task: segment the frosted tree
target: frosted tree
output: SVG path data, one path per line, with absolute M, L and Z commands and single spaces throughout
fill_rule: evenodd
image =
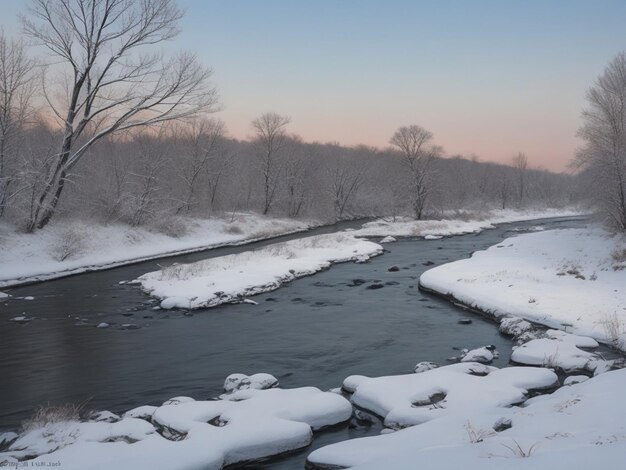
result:
M 263 207 L 262 212 L 264 215 L 268 214 L 274 203 L 280 177 L 281 167 L 282 167 L 280 159 L 288 142 L 288 138 L 286 127 L 291 121 L 289 117 L 280 115 L 276 113 L 266 113 L 251 122 L 256 135 L 254 141 L 262 174 L 263 196 Z
M 416 125 L 412 125 L 405 127 L 400 127 L 390 139 L 390 143 L 401 151 L 404 157 L 410 183 L 411 200 L 414 213 L 416 219 L 421 219 L 423 215 L 424 209 L 430 188 L 429 188 L 431 172 L 431 166 L 433 158 L 441 151 L 437 148 L 429 145 L 433 137 L 432 133 L 421 127 Z
M 575 165 L 588 171 L 593 181 L 593 196 L 610 226 L 622 232 L 626 232 L 626 53 L 620 53 L 609 63 L 604 72 L 587 92 L 587 105 L 582 114 L 584 122 L 578 134 L 587 144 L 577 154 Z
M 197 195 L 198 187 L 202 185 L 206 188 L 209 208 L 213 209 L 220 182 L 231 163 L 231 156 L 224 146 L 226 130 L 224 123 L 217 119 L 199 119 L 181 129 L 182 139 L 187 143 L 184 156 L 177 161 L 178 175 L 181 181 L 184 192 L 176 213 L 188 213 L 198 204 Z
M 512 162 L 515 169 L 517 186 L 518 196 L 518 203 L 520 206 L 523 205 L 527 189 L 526 186 L 527 181 L 528 165 L 528 159 L 524 153 L 521 152 L 514 156 Z
M 32 114 L 31 100 L 34 89 L 34 61 L 27 56 L 23 42 L 8 39 L 0 30 L 0 218 L 4 215 L 6 206 L 10 203 L 13 198 L 26 189 L 24 185 L 16 185 L 19 168 L 17 143 L 19 134 Z
M 37 44 L 47 50 L 50 59 L 43 85 L 45 99 L 63 132 L 55 160 L 46 178 L 46 184 L 38 197 L 32 220 L 28 223 L 28 230 L 45 227 L 54 214 L 71 171 L 95 143 L 107 136 L 165 122 L 194 116 L 204 111 L 214 111 L 216 103 L 216 91 L 209 84 L 210 71 L 199 64 L 194 55 L 187 53 L 180 53 L 168 58 L 152 51 L 154 45 L 174 38 L 179 32 L 177 25 L 183 14 L 172 0 L 32 0 L 29 16 L 23 18 L 24 32 Z

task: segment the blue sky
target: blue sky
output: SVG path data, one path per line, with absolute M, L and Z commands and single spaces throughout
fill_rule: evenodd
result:
M 524 150 L 534 165 L 563 170 L 579 142 L 575 137 L 586 90 L 611 58 L 626 47 L 626 1 L 497 1 L 319 0 L 315 1 L 259 0 L 178 0 L 187 13 L 182 24 L 183 33 L 168 47 L 194 50 L 202 61 L 214 69 L 214 80 L 220 91 L 224 111 L 219 113 L 234 137 L 245 138 L 250 132 L 249 120 L 268 110 L 292 116 L 291 130 L 307 140 L 336 141 L 350 145 L 360 143 L 384 146 L 397 126 L 415 123 L 430 129 L 448 154 L 474 154 L 486 160 L 509 161 L 514 153 Z M 9 34 L 17 30 L 15 15 L 25 2 L 0 0 L 0 23 Z

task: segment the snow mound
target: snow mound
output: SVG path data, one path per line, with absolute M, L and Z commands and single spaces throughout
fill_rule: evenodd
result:
M 305 447 L 311 443 L 314 431 L 346 421 L 351 417 L 352 409 L 349 402 L 338 394 L 321 391 L 313 386 L 295 389 L 244 389 L 233 392 L 227 400 L 196 401 L 188 397 L 176 397 L 157 407 L 141 407 L 127 412 L 119 421 L 67 422 L 54 423 L 24 433 L 11 444 L 6 452 L 0 453 L 0 462 L 29 459 L 28 466 L 47 466 L 46 462 L 61 461 L 64 469 L 108 468 L 127 469 L 220 468 L 241 462 L 253 461 L 281 454 Z M 105 414 L 100 417 L 112 418 Z
M 372 378 L 361 376 L 350 376 L 344 382 L 343 389 L 347 391 L 354 390 L 351 399 L 352 403 L 383 418 L 385 426 L 394 429 L 398 429 L 423 423 L 469 407 L 505 407 L 526 401 L 529 390 L 539 390 L 553 387 L 558 381 L 556 374 L 546 369 L 520 367 L 501 369 L 477 363 L 459 363 L 425 371 L 418 374 L 412 374 Z
M 343 233 L 309 237 L 272 245 L 252 251 L 204 260 L 189 264 L 176 264 L 162 270 L 148 273 L 138 278 L 143 290 L 152 296 L 161 299 L 161 308 L 205 308 L 227 303 L 241 302 L 247 296 L 275 290 L 285 283 L 327 268 L 333 263 L 352 261 L 362 261 L 382 253 L 382 247 L 378 244 Z
M 607 373 L 582 383 L 562 388 L 551 394 L 530 398 L 523 408 L 485 408 L 479 398 L 469 403 L 467 407 L 445 417 L 389 434 L 350 440 L 330 445 L 317 450 L 308 456 L 308 468 L 349 468 L 356 470 L 399 469 L 408 470 L 418 468 L 426 470 L 473 469 L 489 470 L 578 469 L 591 465 L 612 468 L 621 467 L 626 453 L 626 441 L 623 418 L 626 414 L 626 403 L 623 399 L 623 391 L 626 387 L 626 369 Z
M 387 236 L 383 238 L 378 242 L 381 243 L 389 243 L 396 242 L 397 240 L 397 239 L 391 236 Z

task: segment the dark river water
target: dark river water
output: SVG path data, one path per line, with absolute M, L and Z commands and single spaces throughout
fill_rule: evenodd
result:
M 474 235 L 457 236 L 435 241 L 407 239 L 385 245 L 387 252 L 365 264 L 345 263 L 310 277 L 299 279 L 276 291 L 253 297 L 259 305 L 241 304 L 196 311 L 190 317 L 181 312 L 152 311 L 156 303 L 134 286 L 118 284 L 164 265 L 239 252 L 262 246 L 270 242 L 222 248 L 3 290 L 14 296 L 34 296 L 34 301 L 11 299 L 0 304 L 0 429 L 14 429 L 37 405 L 88 402 L 88 408 L 121 412 L 142 404 L 159 404 L 172 396 L 185 395 L 200 399 L 219 395 L 226 375 L 236 372 L 249 374 L 265 371 L 276 376 L 284 388 L 312 385 L 324 389 L 340 386 L 345 377 L 352 374 L 377 376 L 411 372 L 417 361 L 434 361 L 444 365 L 446 359 L 457 354 L 453 347 L 475 347 L 493 343 L 502 354 L 495 363 L 496 367 L 508 364 L 512 342 L 499 335 L 494 323 L 457 308 L 446 301 L 418 292 L 417 281 L 429 262 L 437 265 L 466 257 L 517 233 L 513 230 L 540 225 L 549 228 L 581 227 L 586 221 L 573 218 L 508 224 Z M 313 448 L 334 441 L 378 432 L 376 426 L 339 429 L 318 435 Z M 309 450 L 267 465 L 272 468 L 302 468 Z M 8 320 L 23 313 L 36 319 L 22 326 Z M 355 226 L 355 222 L 308 232 L 314 234 Z M 136 323 L 140 329 L 122 330 L 123 323 Z M 383 289 L 367 289 L 374 281 L 385 284 Z M 94 328 L 100 321 L 112 324 L 108 329 Z M 458 324 L 461 318 L 472 318 L 471 325 Z M 399 266 L 399 272 L 388 272 L 389 266 Z M 355 279 L 366 280 L 362 285 L 352 286 Z M 280 240 L 305 236 L 291 235 Z

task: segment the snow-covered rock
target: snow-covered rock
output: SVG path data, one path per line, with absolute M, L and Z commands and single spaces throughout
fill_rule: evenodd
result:
M 498 357 L 498 353 L 494 345 L 488 345 L 482 347 L 470 350 L 464 353 L 461 358 L 461 362 L 477 362 L 487 364 L 491 363 L 494 359 Z
M 428 240 L 438 240 L 443 238 L 443 236 L 439 235 L 427 235 L 423 237 L 425 238 L 423 239 Z
M 96 411 L 89 414 L 89 421 L 100 422 L 107 422 L 111 423 L 115 422 L 120 421 L 121 418 L 117 415 L 109 411 Z
M 437 364 L 433 362 L 429 362 L 425 361 L 425 362 L 418 362 L 414 368 L 414 372 L 416 373 L 420 373 L 437 368 L 439 368 Z
M 256 389 L 261 390 L 278 387 L 279 383 L 275 377 L 266 373 L 259 373 L 249 376 L 242 374 L 236 373 L 230 375 L 225 379 L 224 390 L 227 394 L 240 390 L 251 389 Z
M 107 328 L 111 325 L 110 324 L 106 322 L 102 322 L 100 323 L 95 327 L 100 328 Z
M 505 407 L 525 401 L 528 390 L 539 390 L 553 387 L 558 381 L 556 374 L 546 369 L 520 367 L 500 369 L 477 363 L 458 363 L 414 374 L 372 378 L 361 376 L 351 376 L 344 381 L 343 388 L 348 391 L 353 390 L 351 398 L 352 403 L 383 418 L 386 427 L 397 429 L 418 424 L 453 413 L 468 407 Z
M 577 335 L 570 334 L 557 330 L 549 330 L 545 332 L 546 337 L 530 341 L 514 348 L 511 357 L 511 361 L 520 364 L 562 369 L 565 373 L 580 370 L 587 370 L 593 373 L 599 366 L 603 372 L 610 368 L 610 361 L 604 361 L 599 355 L 578 348 L 597 348 L 598 344 L 594 339 Z
M 177 264 L 162 270 L 145 274 L 138 279 L 144 291 L 161 300 L 161 308 L 202 308 L 211 307 L 225 303 L 240 302 L 247 296 L 274 290 L 283 284 L 297 278 L 312 274 L 328 267 L 333 263 L 367 259 L 382 253 L 382 246 L 344 233 L 337 233 L 293 240 L 234 255 L 213 258 L 189 264 Z
M 515 317 L 505 317 L 500 320 L 499 330 L 503 335 L 511 336 L 515 338 L 526 333 L 533 331 L 535 328 L 531 323 L 519 317 Z
M 573 385 L 579 383 L 585 382 L 585 381 L 589 380 L 589 377 L 584 375 L 574 375 L 572 376 L 566 377 L 562 383 L 566 386 Z
M 395 237 L 391 236 L 386 236 L 379 241 L 380 244 L 396 242 L 397 240 Z

